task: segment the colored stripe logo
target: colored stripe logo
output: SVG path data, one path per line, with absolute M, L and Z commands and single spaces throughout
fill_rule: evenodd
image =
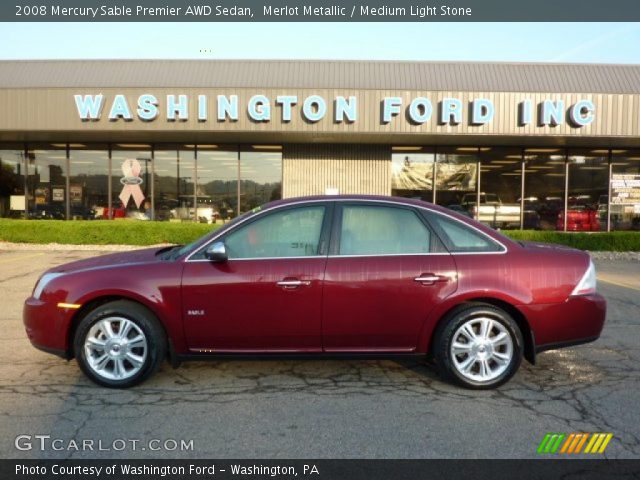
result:
M 581 453 L 588 454 L 600 454 L 604 453 L 609 443 L 613 437 L 613 433 L 572 433 L 568 434 L 562 433 L 547 433 L 539 445 L 537 451 L 538 454 L 577 454 Z

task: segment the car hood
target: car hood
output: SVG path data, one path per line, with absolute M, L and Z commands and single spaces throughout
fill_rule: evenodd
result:
M 49 270 L 49 272 L 68 273 L 83 270 L 96 269 L 151 262 L 156 262 L 161 260 L 159 253 L 166 250 L 171 247 L 154 247 L 144 249 L 108 254 L 80 260 L 60 265 Z

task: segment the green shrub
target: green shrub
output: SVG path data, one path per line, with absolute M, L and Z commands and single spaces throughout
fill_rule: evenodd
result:
M 214 225 L 200 224 L 187 222 L 181 223 L 126 220 L 102 221 L 23 220 L 0 219 L 0 241 L 24 243 L 39 243 L 84 244 L 107 245 L 112 244 L 149 245 L 163 243 L 185 244 L 194 240 L 218 227 Z M 509 230 L 501 232 L 516 240 L 521 240 L 561 244 L 584 250 L 599 251 L 640 251 L 640 232 L 618 232 L 570 233 L 551 231 Z
M 93 244 L 98 245 L 120 244 L 139 245 L 149 245 L 163 243 L 170 243 L 181 244 L 188 243 L 216 228 L 216 225 L 201 224 L 188 222 L 180 223 L 126 220 L 100 221 L 20 220 L 0 219 L 0 241 L 27 243 Z
M 575 233 L 551 231 L 514 230 L 501 232 L 515 240 L 519 240 L 560 244 L 583 250 L 596 251 L 640 251 L 640 232 L 627 231 L 609 232 L 595 232 L 589 233 L 579 232 Z

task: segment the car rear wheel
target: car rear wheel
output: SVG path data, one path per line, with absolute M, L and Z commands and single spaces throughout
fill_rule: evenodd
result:
M 523 336 L 517 324 L 507 312 L 491 305 L 479 304 L 469 304 L 458 307 L 447 316 L 436 333 L 434 348 L 434 358 L 442 375 L 467 388 L 478 389 L 491 389 L 507 382 L 515 373 L 521 364 L 523 353 Z
M 74 353 L 81 369 L 92 381 L 103 386 L 115 388 L 126 388 L 141 383 L 158 369 L 165 356 L 167 348 L 166 336 L 157 318 L 143 306 L 131 301 L 121 300 L 104 304 L 91 311 L 80 321 L 74 337 Z

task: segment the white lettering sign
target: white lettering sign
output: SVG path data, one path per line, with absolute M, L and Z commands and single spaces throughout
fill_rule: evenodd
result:
M 198 122 L 209 122 L 209 102 L 216 102 L 212 109 L 218 122 L 239 121 L 242 107 L 247 118 L 254 122 L 266 123 L 276 121 L 286 124 L 298 118 L 307 123 L 326 121 L 351 124 L 358 121 L 360 112 L 358 98 L 354 96 L 337 96 L 329 100 L 322 96 L 314 94 L 301 98 L 296 95 L 278 95 L 273 99 L 263 94 L 254 94 L 241 106 L 238 95 L 218 95 L 213 99 L 200 93 L 192 98 L 185 94 L 166 94 L 164 106 L 160 104 L 157 96 L 151 93 L 144 93 L 130 100 L 123 94 L 116 94 L 110 99 L 100 94 L 74 94 L 75 106 L 80 119 L 84 121 L 99 121 L 106 104 L 108 111 L 108 119 L 113 122 L 135 120 L 130 105 L 135 105 L 134 111 L 138 120 L 148 122 L 157 120 L 161 114 L 169 122 L 189 120 L 191 111 L 196 112 Z M 490 98 L 474 98 L 464 103 L 460 98 L 446 97 L 437 102 L 423 95 L 409 99 L 398 96 L 387 96 L 380 101 L 379 122 L 384 125 L 403 120 L 419 125 L 435 122 L 442 126 L 456 126 L 465 122 L 469 125 L 479 127 L 493 123 L 496 116 L 496 107 Z M 531 99 L 524 99 L 517 106 L 517 123 L 522 127 L 534 124 L 540 127 L 555 127 L 566 123 L 573 128 L 586 127 L 596 120 L 596 105 L 589 99 L 580 99 L 570 106 L 560 99 L 544 99 L 536 105 Z M 329 107 L 333 111 L 328 114 Z

